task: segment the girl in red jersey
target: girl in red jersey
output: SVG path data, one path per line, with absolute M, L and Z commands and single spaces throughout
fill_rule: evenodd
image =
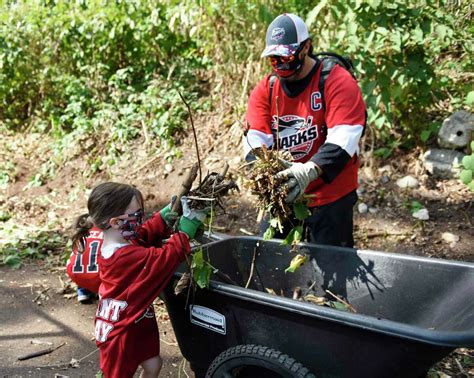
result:
M 108 182 L 99 185 L 92 190 L 88 200 L 88 222 L 81 227 L 77 224 L 78 231 L 73 238 L 74 245 L 78 245 L 94 225 L 103 232 L 103 245 L 98 257 L 100 272 L 99 302 L 95 322 L 95 334 L 100 353 L 100 366 L 105 378 L 132 377 L 140 364 L 143 368 L 142 377 L 157 377 L 161 369 L 159 334 L 152 303 L 168 282 L 179 265 L 190 252 L 189 238 L 193 237 L 201 222 L 202 214 L 192 211 L 185 217 L 181 217 L 179 224 L 180 232 L 174 233 L 164 220 L 170 211 L 170 206 L 152 215 L 150 219 L 143 223 L 143 199 L 139 190 L 130 185 Z
M 92 227 L 89 232 L 89 235 L 83 239 L 83 244 L 73 248 L 71 255 L 66 268 L 67 273 L 71 280 L 76 283 L 78 287 L 77 292 L 77 298 L 80 303 L 88 303 L 98 292 L 100 284 L 98 257 L 103 241 L 103 231 L 96 227 Z M 87 224 L 88 213 L 79 217 L 77 223 L 82 225 Z

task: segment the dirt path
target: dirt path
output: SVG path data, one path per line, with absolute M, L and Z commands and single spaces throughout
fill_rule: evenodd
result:
M 66 299 L 62 293 L 61 283 L 58 277 L 65 278 L 64 274 L 51 272 L 34 263 L 29 263 L 19 270 L 14 270 L 0 266 L 0 377 L 54 377 L 58 375 L 70 377 L 94 377 L 99 369 L 99 357 L 93 338 L 93 320 L 97 304 L 84 305 L 77 302 L 75 298 Z M 183 359 L 177 346 L 171 326 L 163 307 L 159 305 L 157 313 L 159 320 L 162 356 L 164 364 L 161 376 L 177 377 L 182 368 Z M 18 362 L 17 357 L 64 344 L 65 344 L 49 354 Z M 190 374 L 189 366 L 184 366 L 188 374 Z

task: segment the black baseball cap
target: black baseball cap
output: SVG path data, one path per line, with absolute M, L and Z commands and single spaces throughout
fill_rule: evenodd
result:
M 276 56 L 289 56 L 295 53 L 301 43 L 309 38 L 308 28 L 301 18 L 293 14 L 285 13 L 275 18 L 268 27 L 266 35 L 266 46 L 261 56 L 261 57 Z

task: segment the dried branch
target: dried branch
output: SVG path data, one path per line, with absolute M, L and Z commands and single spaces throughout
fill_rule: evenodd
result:
M 49 354 L 54 351 L 66 344 L 64 341 L 63 343 L 55 347 L 51 347 L 46 349 L 35 352 L 25 355 L 18 357 L 17 359 L 21 361 Z
M 199 149 L 198 145 L 196 132 L 193 120 L 191 109 L 181 93 L 178 90 L 178 93 L 188 110 L 189 116 L 190 114 L 190 119 L 193 132 L 194 139 L 197 156 L 199 171 L 199 183 L 203 182 L 202 181 L 201 161 L 200 158 Z
M 249 277 L 245 286 L 245 288 L 249 288 L 248 287 L 250 283 L 254 273 L 257 250 L 257 247 L 255 247 L 253 252 L 253 256 L 251 266 Z
M 324 290 L 338 301 L 341 303 L 343 303 L 351 312 L 356 313 L 358 313 L 357 312 L 352 305 L 351 305 L 347 302 L 337 296 L 330 291 L 328 290 Z

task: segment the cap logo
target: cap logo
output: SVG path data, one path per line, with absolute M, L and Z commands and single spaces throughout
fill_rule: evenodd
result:
M 272 30 L 271 39 L 275 41 L 279 41 L 280 40 L 284 37 L 285 33 L 285 29 L 280 27 L 276 28 L 275 28 Z

